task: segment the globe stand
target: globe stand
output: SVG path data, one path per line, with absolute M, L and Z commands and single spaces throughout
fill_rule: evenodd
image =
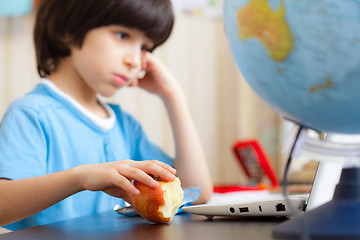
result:
M 339 183 L 336 187 L 332 200 L 327 203 L 312 210 L 295 217 L 279 225 L 273 230 L 272 234 L 273 238 L 295 240 L 302 239 L 303 231 L 306 231 L 311 238 L 311 240 L 331 240 L 335 239 L 347 240 L 360 239 L 360 170 L 359 166 L 354 168 L 344 168 L 342 171 Z

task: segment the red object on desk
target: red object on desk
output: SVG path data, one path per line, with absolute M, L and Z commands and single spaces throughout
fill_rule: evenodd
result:
M 273 187 L 279 185 L 279 181 L 272 167 L 271 163 L 265 153 L 260 144 L 257 140 L 247 140 L 243 141 L 237 141 L 233 146 L 233 151 L 239 163 L 249 179 L 254 182 L 259 183 L 263 182 L 265 176 L 269 179 Z
M 279 181 L 272 167 L 271 163 L 265 153 L 260 143 L 256 140 L 246 140 L 244 141 L 237 141 L 233 146 L 233 151 L 239 163 L 249 179 L 253 182 L 258 183 L 263 183 L 264 177 L 267 177 L 270 181 L 273 187 L 277 186 L 279 185 Z
M 257 186 L 243 185 L 216 185 L 218 186 L 214 186 L 214 193 L 224 193 L 240 191 L 252 191 L 263 190 L 267 189 L 266 186 L 262 185 Z
M 271 163 L 262 148 L 260 143 L 256 140 L 251 140 L 237 141 L 233 146 L 233 151 L 238 162 L 248 178 L 249 178 L 250 184 L 244 186 L 240 185 L 226 186 L 214 186 L 214 192 L 219 193 L 223 193 L 236 191 L 240 191 L 261 190 L 268 189 L 264 183 L 268 179 L 271 183 L 271 188 L 278 187 L 279 185 L 279 181 L 272 167 Z

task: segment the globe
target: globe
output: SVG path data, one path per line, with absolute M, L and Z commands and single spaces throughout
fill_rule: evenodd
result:
M 259 96 L 285 118 L 307 127 L 324 132 L 351 134 L 360 133 L 360 0 L 225 0 L 224 11 L 225 30 L 231 51 L 239 69 L 248 83 Z

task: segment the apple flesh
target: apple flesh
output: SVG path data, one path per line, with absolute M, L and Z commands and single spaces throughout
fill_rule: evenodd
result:
M 135 210 L 143 217 L 147 220 L 151 222 L 158 223 L 166 223 L 171 221 L 178 210 L 183 199 L 183 192 L 179 178 L 176 177 L 175 180 L 168 182 L 157 178 L 153 178 L 159 183 L 159 186 L 155 188 L 152 188 L 140 182 L 136 181 L 133 185 L 140 191 L 140 195 L 132 195 L 132 204 Z

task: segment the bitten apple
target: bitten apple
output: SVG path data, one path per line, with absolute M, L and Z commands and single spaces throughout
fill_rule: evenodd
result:
M 159 186 L 155 188 L 152 188 L 140 182 L 136 181 L 134 184 L 136 188 L 140 191 L 140 195 L 132 195 L 132 204 L 135 210 L 143 217 L 147 220 L 151 222 L 158 223 L 166 223 L 171 221 L 178 210 L 183 199 L 183 192 L 179 178 L 176 177 L 175 180 L 169 182 L 161 180 L 161 179 L 154 177 L 155 180 L 159 182 Z

